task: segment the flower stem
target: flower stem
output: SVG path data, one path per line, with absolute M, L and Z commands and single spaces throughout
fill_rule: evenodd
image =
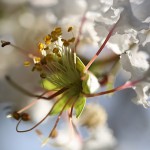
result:
M 101 92 L 93 94 L 88 94 L 82 93 L 87 97 L 93 97 L 107 94 L 122 90 L 124 89 L 131 88 L 136 84 L 140 82 L 141 81 L 143 80 L 141 79 L 142 80 L 137 80 L 132 82 L 128 82 L 124 84 L 113 89 Z
M 23 108 L 16 113 L 21 113 L 32 107 L 34 105 L 40 100 L 41 100 L 41 97 L 42 99 L 44 95 L 49 93 L 49 91 L 47 92 L 43 92 L 45 93 L 41 94 L 37 100 L 35 100 L 28 105 Z M 45 100 L 51 100 L 61 94 L 67 90 L 67 88 L 63 88 L 58 91 L 54 93 L 48 97 L 44 97 L 45 99 L 43 100 L 47 99 Z
M 65 104 L 62 109 L 58 116 L 53 128 L 50 133 L 48 137 L 50 138 L 52 135 L 57 126 L 58 123 L 64 110 L 69 103 L 72 99 L 71 97 Z
M 85 69 L 85 73 L 89 68 L 99 55 L 100 53 L 103 49 L 110 38 L 119 21 L 117 21 L 117 22 L 112 28 L 108 34 L 105 40 L 102 45 L 93 57 L 86 66 Z

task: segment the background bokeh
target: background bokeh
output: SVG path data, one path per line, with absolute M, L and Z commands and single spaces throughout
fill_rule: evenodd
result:
M 16 81 L 20 85 L 32 92 L 40 92 L 41 88 L 39 86 L 39 78 L 36 73 L 32 73 L 30 68 L 25 68 L 22 63 L 28 58 L 18 51 L 13 48 L 8 46 L 4 48 L 0 48 L 0 150 L 27 150 L 41 150 L 66 149 L 64 148 L 48 145 L 44 147 L 41 147 L 41 141 L 34 131 L 26 133 L 17 133 L 15 129 L 17 122 L 14 120 L 6 118 L 6 115 L 13 111 L 23 107 L 33 99 L 24 95 L 16 90 L 7 83 L 4 76 L 8 75 Z M 51 0 L 0 0 L 0 40 L 8 40 L 14 43 L 22 48 L 26 50 L 26 55 L 31 52 L 35 52 L 36 48 L 35 46 L 41 37 L 46 33 L 51 30 L 54 26 L 58 24 L 60 15 L 60 19 L 68 7 L 62 5 L 61 9 L 54 15 L 55 9 L 59 9 L 54 6 L 62 0 Z M 112 96 L 103 96 L 94 98 L 90 98 L 89 101 L 103 106 L 108 114 L 108 124 L 109 128 L 113 131 L 113 134 L 117 142 L 117 145 L 111 149 L 118 150 L 142 150 L 140 149 L 149 150 L 150 148 L 150 110 L 137 105 L 136 105 L 130 101 L 135 95 L 135 91 L 127 89 L 116 93 Z M 47 110 L 47 108 L 51 107 L 51 103 L 44 103 L 34 108 L 31 112 L 34 118 L 34 122 L 40 119 L 38 117 L 38 112 L 44 113 L 43 108 Z M 54 121 L 54 116 L 44 124 L 39 127 L 47 136 Z M 127 79 L 123 72 L 120 71 L 116 78 L 115 86 L 123 84 Z M 84 132 L 85 128 L 79 128 L 80 132 L 86 140 L 86 133 Z M 24 125 L 20 128 L 27 128 L 32 126 L 32 123 L 27 123 Z M 65 128 L 62 120 L 58 128 Z M 78 145 L 74 145 L 73 150 Z M 80 9 L 79 11 L 73 13 L 80 13 Z M 84 55 L 88 55 L 86 52 Z M 81 6 L 84 8 L 84 5 Z M 96 148 L 98 150 L 100 149 Z

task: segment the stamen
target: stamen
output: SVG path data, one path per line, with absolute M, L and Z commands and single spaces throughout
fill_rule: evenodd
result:
M 17 120 L 19 120 L 21 117 L 21 115 L 15 111 L 14 113 L 13 111 L 13 113 L 6 116 L 8 118 L 13 118 Z
M 52 95 L 47 98 L 47 99 L 51 99 L 63 93 L 70 88 L 65 87 L 61 89 Z
M 71 135 L 75 136 L 74 135 L 74 128 L 72 119 L 74 104 L 75 106 L 76 101 L 75 100 L 71 107 L 71 109 L 68 115 L 69 117 L 69 123 L 71 131 Z
M 54 48 L 53 51 L 53 53 L 57 54 L 59 51 L 59 49 L 58 48 Z
M 48 98 L 38 95 L 32 93 L 24 89 L 16 83 L 8 76 L 6 74 L 5 78 L 8 83 L 16 89 L 24 94 L 28 96 L 33 97 L 39 98 L 48 99 Z
M 72 96 L 65 104 L 62 109 L 58 116 L 53 128 L 50 133 L 48 137 L 50 137 L 48 138 L 52 137 L 53 133 L 55 130 L 59 121 L 64 110 L 67 105 L 72 99 Z
M 35 100 L 31 103 L 25 107 L 18 111 L 19 114 L 27 110 L 37 103 L 39 99 L 37 100 Z
M 99 55 L 100 53 L 103 49 L 107 43 L 111 36 L 118 23 L 120 19 L 117 21 L 117 22 L 112 28 L 108 34 L 105 40 L 100 48 L 97 52 L 89 62 L 86 66 L 85 69 L 85 73 L 89 68 Z
M 131 88 L 136 84 L 143 80 L 142 78 L 141 80 L 137 80 L 132 82 L 128 82 L 122 85 L 110 90 L 97 93 L 93 94 L 88 94 L 82 93 L 87 97 L 93 97 L 107 94 L 122 90 L 124 89 Z
M 71 32 L 73 29 L 73 27 L 69 27 L 68 30 L 68 32 Z
M 9 45 L 15 48 L 16 49 L 20 50 L 22 51 L 18 51 L 20 52 L 26 56 L 27 56 L 26 50 L 19 47 L 15 45 L 8 41 L 5 41 L 1 40 L 1 46 L 4 47 L 8 45 Z
M 30 119 L 30 118 L 29 114 L 25 113 L 24 112 L 21 116 L 22 120 L 25 121 L 29 121 Z
M 26 67 L 30 66 L 30 62 L 29 61 L 25 61 L 24 64 L 25 68 Z
M 72 44 L 75 40 L 75 37 L 73 36 L 72 38 L 68 40 L 68 42 L 72 42 Z
M 75 100 L 71 107 L 71 109 L 68 115 L 69 117 L 69 123 L 71 131 L 71 137 L 75 138 L 73 137 L 77 136 L 77 138 L 78 138 L 80 142 L 82 142 L 82 138 L 80 134 L 77 129 L 76 125 L 74 124 L 72 119 L 73 111 L 74 106 L 76 102 L 76 100 Z M 76 134 L 75 135 L 75 133 L 76 133 Z
M 45 47 L 46 46 L 42 43 L 39 43 L 38 46 L 39 50 L 43 50 Z
M 42 123 L 50 114 L 53 110 L 56 104 L 61 100 L 63 96 L 61 96 L 54 104 L 50 110 L 43 119 L 31 128 L 26 130 L 18 130 L 19 124 L 20 124 L 22 119 L 20 119 L 16 127 L 16 131 L 19 132 L 28 132 L 32 130 Z M 62 94 L 62 93 L 61 92 L 61 94 Z
M 43 147 L 49 142 L 50 138 L 47 138 L 43 140 L 41 147 Z
M 69 112 L 68 116 L 69 116 L 70 125 L 71 125 L 72 132 L 71 133 L 72 133 L 72 135 L 74 135 L 73 133 L 75 132 L 78 135 L 79 138 L 82 138 L 80 137 L 80 133 L 78 131 L 74 123 L 73 123 L 72 116 L 73 115 L 73 109 L 76 102 L 77 98 L 75 99 L 74 103 L 72 104 L 70 112 Z M 75 131 L 73 132 L 73 131 Z
M 33 60 L 35 64 L 40 63 L 41 59 L 40 57 L 34 57 Z
M 48 97 L 43 97 L 43 93 L 42 95 L 38 95 L 31 93 L 28 91 L 24 89 L 12 80 L 9 76 L 5 76 L 6 81 L 12 86 L 19 91 L 28 96 L 32 97 L 41 98 L 47 100 L 49 100 L 59 95 L 60 94 L 61 94 L 67 90 L 69 89 L 66 87 L 63 88 L 59 90 L 55 93 Z
M 43 137 L 43 134 L 40 130 L 36 129 L 35 131 L 36 133 L 40 138 Z
M 42 97 L 50 91 L 46 92 L 45 92 L 39 96 L 37 100 L 35 100 L 31 103 L 25 107 L 18 111 L 18 113 L 21 113 L 25 111 L 33 106 L 42 98 L 44 98 Z M 67 90 L 67 88 L 63 88 L 61 89 L 55 93 L 48 97 L 43 97 L 47 100 L 51 100 L 55 97 L 61 94 Z
M 11 44 L 9 41 L 5 41 L 1 40 L 1 47 L 4 47 Z
M 74 59 L 74 64 L 77 64 L 76 63 L 76 53 L 75 52 L 73 53 Z M 76 66 L 77 65 L 75 65 L 75 66 Z

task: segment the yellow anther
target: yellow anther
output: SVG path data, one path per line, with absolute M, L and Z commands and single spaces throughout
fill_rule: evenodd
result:
M 59 49 L 58 48 L 54 48 L 53 51 L 53 53 L 58 53 L 59 51 Z
M 61 55 L 59 51 L 57 54 L 58 57 L 61 57 Z
M 38 46 L 38 47 L 40 50 L 44 49 L 45 45 L 43 43 L 39 43 Z
M 54 130 L 53 130 L 51 134 L 51 138 L 56 138 L 58 135 L 58 133 L 56 129 Z
M 57 36 L 57 32 L 56 31 L 52 31 L 51 34 L 52 37 Z
M 52 43 L 58 40 L 58 37 L 53 37 L 51 41 Z
M 63 42 L 67 41 L 65 39 L 61 39 L 62 43 Z
M 48 54 L 45 56 L 46 58 L 47 63 L 52 61 L 53 59 L 53 58 L 52 54 Z
M 46 40 L 45 43 L 46 45 L 51 44 L 51 41 L 50 40 Z
M 48 46 L 44 48 L 45 51 L 49 50 L 49 47 Z
M 64 41 L 63 44 L 65 47 L 69 46 L 69 42 L 68 41 Z
M 41 147 L 44 147 L 47 143 L 48 145 L 48 143 L 50 139 L 51 138 L 47 138 L 43 140 Z
M 40 76 L 42 78 L 46 78 L 46 74 L 45 73 L 41 73 Z
M 39 57 L 34 57 L 33 59 L 34 63 L 39 63 L 41 60 L 41 58 Z
M 51 38 L 50 34 L 49 36 L 48 34 L 45 38 L 45 40 L 50 40 Z
M 59 27 L 58 27 L 56 28 L 55 29 L 56 32 L 61 32 L 63 30 Z
M 47 63 L 46 56 L 42 58 L 40 62 L 41 64 L 42 65 L 46 65 Z
M 28 67 L 29 65 L 30 67 L 30 62 L 29 61 L 25 61 L 24 64 L 24 66 Z
M 74 42 L 75 41 L 75 37 L 72 37 L 72 38 L 67 41 L 69 42 Z
M 44 38 L 45 44 L 50 44 L 51 43 L 50 39 L 51 41 L 51 37 L 52 36 L 48 35 Z
M 35 71 L 36 70 L 40 72 L 42 71 L 42 67 L 40 63 L 36 63 L 32 69 L 32 71 Z
M 72 31 L 73 27 L 69 27 L 68 30 L 68 32 Z

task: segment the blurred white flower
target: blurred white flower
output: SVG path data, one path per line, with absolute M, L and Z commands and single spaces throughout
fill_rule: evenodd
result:
M 150 84 L 148 80 L 147 82 L 147 77 L 149 76 L 149 72 L 148 74 L 150 64 L 149 63 L 147 59 L 148 59 L 148 55 L 144 52 L 140 51 L 137 51 L 138 48 L 137 45 L 135 49 L 131 51 L 127 51 L 121 55 L 120 61 L 124 70 L 130 73 L 131 77 L 130 80 L 132 82 L 143 79 L 132 88 L 136 91 L 137 95 L 137 97 L 132 100 L 138 104 L 142 104 L 144 107 L 148 107 L 150 106 L 148 101 L 147 101 L 149 96 L 149 92 Z
M 47 101 L 40 99 L 42 100 L 38 100 L 38 102 L 34 105 L 36 106 L 31 107 L 33 108 L 28 111 L 31 117 L 33 122 L 37 123 L 38 122 L 44 118 L 49 111 L 53 105 L 53 102 L 49 101 Z M 30 100 L 30 104 L 33 100 L 31 102 L 31 98 Z M 46 122 L 47 121 L 43 122 L 46 123 Z
M 83 146 L 83 150 L 102 150 L 113 149 L 116 145 L 117 143 L 115 138 L 113 135 L 112 130 L 108 127 L 107 122 L 107 115 L 104 109 L 102 106 L 95 104 L 87 104 L 80 119 L 80 124 L 87 127 L 89 132 L 89 137 L 84 140 Z
M 116 140 L 113 135 L 112 132 L 112 130 L 106 125 L 104 126 L 95 128 L 95 129 L 90 132 L 90 138 L 85 141 L 83 146 L 83 150 L 110 150 L 115 148 L 116 144 Z
M 68 132 L 68 129 L 65 130 L 60 131 L 62 130 L 60 130 L 57 136 L 53 141 L 51 144 L 56 147 L 61 147 L 61 149 L 66 150 L 81 150 L 82 148 L 82 143 L 81 138 L 80 140 L 78 136 L 74 134 L 73 136 L 72 133 Z

